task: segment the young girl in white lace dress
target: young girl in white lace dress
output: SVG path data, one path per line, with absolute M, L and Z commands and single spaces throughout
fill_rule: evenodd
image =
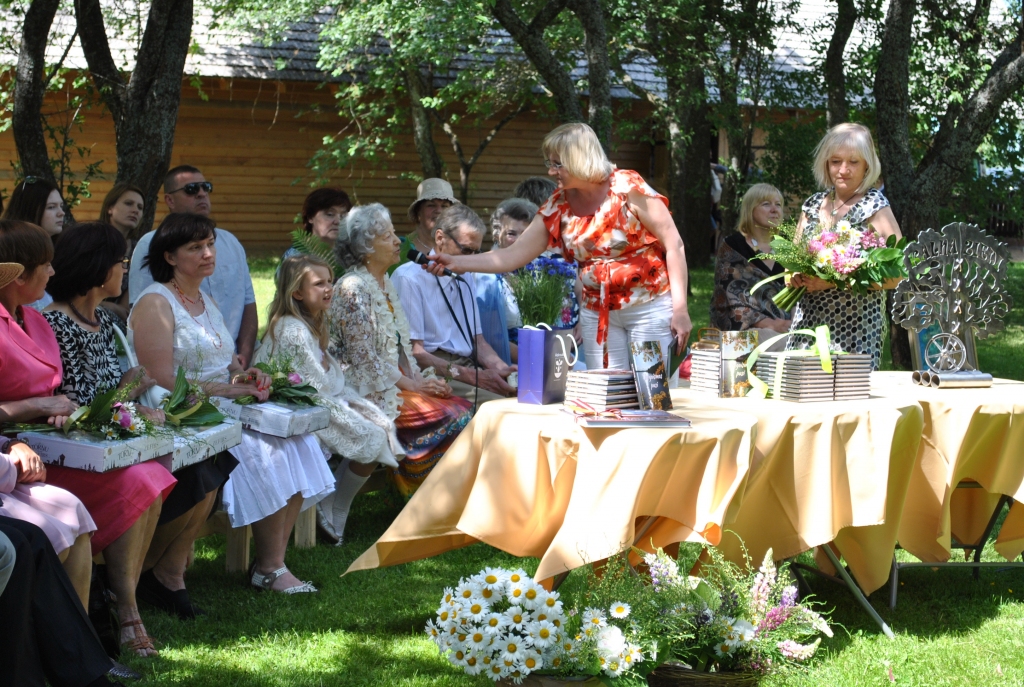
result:
M 319 391 L 319 403 L 332 411 L 329 427 L 314 433 L 326 451 L 343 458 L 335 471 L 336 491 L 318 504 L 318 523 L 327 535 L 341 545 L 350 506 L 356 494 L 378 463 L 397 468 L 399 463 L 396 457 L 405 454 L 396 435 L 395 425 L 385 413 L 346 384 L 346 378 L 338 361 L 328 353 L 329 328 L 326 316 L 333 294 L 333 272 L 324 260 L 310 255 L 297 255 L 284 260 L 277 276 L 277 292 L 271 307 L 267 331 L 256 357 L 257 362 L 276 356 L 288 356 L 296 373 Z
M 177 212 L 166 217 L 153 237 L 146 263 L 156 282 L 139 295 L 129 320 L 130 338 L 141 363 L 162 388 L 172 388 L 178 368 L 184 367 L 189 378 L 201 383 L 208 395 L 236 399 L 250 394 L 263 401 L 269 396 L 270 378 L 255 367 L 244 371 L 238 363 L 231 336 L 214 301 L 199 290 L 202 280 L 213 272 L 216 262 L 214 223 L 207 217 Z M 287 541 L 300 511 L 333 491 L 333 480 L 316 439 L 310 433 L 283 439 L 244 429 L 242 443 L 228 451 L 237 463 L 223 489 L 223 501 L 233 527 L 252 526 L 256 556 L 249 573 L 252 587 L 292 594 L 317 591 L 314 586 L 295 577 L 284 564 Z M 210 480 L 195 489 L 200 499 L 182 518 L 189 514 L 188 522 L 164 553 L 152 549 L 163 541 L 159 529 L 150 552 L 159 581 L 171 594 L 175 588 L 183 589 L 184 559 L 172 555 L 187 541 L 188 547 L 199 531 L 189 526 L 197 520 L 200 526 L 211 508 L 216 480 Z M 230 458 L 221 453 L 212 463 L 230 462 Z

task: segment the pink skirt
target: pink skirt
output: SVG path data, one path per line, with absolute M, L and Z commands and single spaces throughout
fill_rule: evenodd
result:
M 27 484 L 17 484 L 12 492 L 0 494 L 3 504 L 0 508 L 0 515 L 32 523 L 42 529 L 58 554 L 70 547 L 80 535 L 96 531 L 97 526 L 83 503 L 71 493 L 48 483 L 36 482 Z
M 94 555 L 102 551 L 130 528 L 158 497 L 167 498 L 177 482 L 170 472 L 154 459 L 139 464 L 104 473 L 96 473 L 82 470 L 51 465 L 47 465 L 47 482 L 70 492 L 81 499 L 98 528 L 92 539 L 92 551 Z

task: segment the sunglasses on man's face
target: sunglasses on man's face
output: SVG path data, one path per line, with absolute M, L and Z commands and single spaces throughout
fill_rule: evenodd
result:
M 201 189 L 208 194 L 212 193 L 213 187 L 212 183 L 208 181 L 201 182 L 196 182 L 188 183 L 178 189 L 168 192 L 168 195 L 182 191 L 189 196 L 194 196 L 198 194 Z
M 460 251 L 462 255 L 475 255 L 480 253 L 482 251 L 479 249 L 475 249 L 469 246 L 465 246 L 454 239 L 455 238 L 448 237 L 455 245 Z

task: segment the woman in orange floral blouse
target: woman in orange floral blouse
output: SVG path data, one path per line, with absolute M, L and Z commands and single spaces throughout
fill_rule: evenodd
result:
M 519 239 L 507 249 L 474 256 L 431 256 L 436 261 L 426 269 L 439 274 L 444 266 L 453 271 L 504 273 L 523 267 L 546 250 L 554 250 L 578 264 L 583 288 L 582 335 L 588 368 L 628 368 L 628 342 L 660 339 L 666 358 L 671 348 L 683 349 L 692 328 L 686 302 L 687 276 L 684 248 L 667 206 L 667 199 L 656 192 L 636 172 L 616 169 L 608 160 L 593 130 L 584 123 L 560 125 L 546 136 L 542 146 L 548 173 L 558 181 L 558 188 Z

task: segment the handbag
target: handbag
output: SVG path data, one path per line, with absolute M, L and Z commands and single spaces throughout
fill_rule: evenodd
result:
M 518 384 L 517 398 L 520 403 L 539 404 L 560 403 L 564 400 L 567 374 L 578 361 L 578 348 L 570 330 L 552 330 L 547 324 L 542 324 L 537 327 L 528 326 L 518 330 L 519 339 L 518 348 Z

